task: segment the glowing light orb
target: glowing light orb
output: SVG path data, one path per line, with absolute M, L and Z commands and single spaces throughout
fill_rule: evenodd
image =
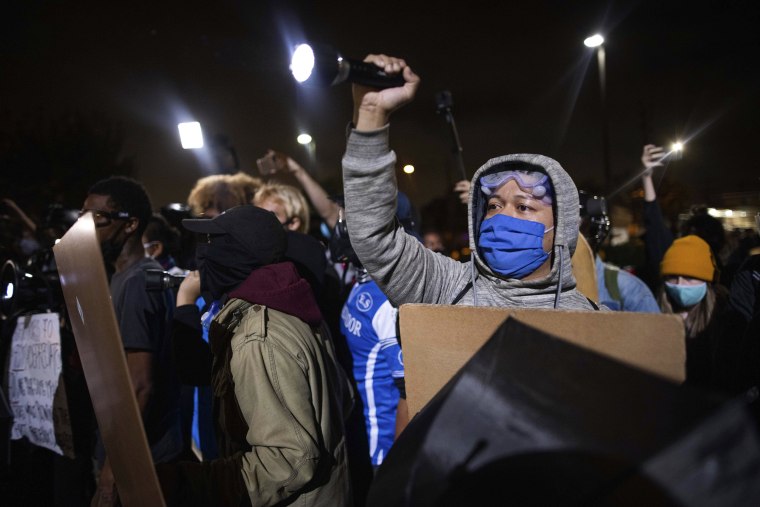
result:
M 295 49 L 291 59 L 290 69 L 297 82 L 301 83 L 305 81 L 310 77 L 315 64 L 315 59 L 313 49 L 307 44 L 300 44 Z
M 590 48 L 594 48 L 600 46 L 604 43 L 604 38 L 601 34 L 596 34 L 589 37 L 584 40 L 584 45 Z
M 178 124 L 178 128 L 180 137 L 181 144 L 184 149 L 198 149 L 203 148 L 204 142 L 200 122 L 185 122 Z

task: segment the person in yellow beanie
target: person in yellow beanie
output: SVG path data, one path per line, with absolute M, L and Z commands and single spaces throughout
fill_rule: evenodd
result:
M 675 240 L 665 253 L 660 266 L 660 272 L 663 282 L 657 297 L 662 312 L 678 314 L 683 318 L 687 342 L 687 382 L 691 384 L 709 386 L 713 375 L 713 366 L 714 360 L 712 353 L 716 346 L 719 329 L 718 317 L 722 314 L 727 291 L 714 281 L 719 278 L 709 244 L 696 235 L 689 235 Z

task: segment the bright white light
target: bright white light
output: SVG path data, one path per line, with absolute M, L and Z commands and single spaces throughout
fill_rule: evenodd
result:
M 8 300 L 12 298 L 14 293 L 14 284 L 12 283 L 8 283 L 6 287 L 6 292 L 4 296 L 3 295 L 4 299 Z
M 601 34 L 596 34 L 589 37 L 584 40 L 584 45 L 590 48 L 594 48 L 600 46 L 604 43 L 604 38 Z
M 312 136 L 306 133 L 301 133 L 303 134 L 298 135 L 297 140 L 298 143 L 302 145 L 307 145 L 311 143 L 312 141 Z
M 204 144 L 201 127 L 199 122 L 185 122 L 178 124 L 179 133 L 182 146 L 185 149 L 198 149 L 203 148 Z
M 738 215 L 738 213 L 736 213 L 731 209 L 722 209 L 708 208 L 707 212 L 711 216 L 718 218 L 730 218 L 735 216 L 735 214 Z
M 411 174 L 414 173 L 415 169 L 413 165 L 409 164 L 408 164 L 403 167 L 403 171 L 407 174 Z
M 671 148 L 673 152 L 682 152 L 684 146 L 682 142 L 678 141 L 674 143 L 673 143 Z
M 295 79 L 300 83 L 306 81 L 311 75 L 315 62 L 314 54 L 312 48 L 306 44 L 300 44 L 295 49 L 291 61 L 290 69 Z

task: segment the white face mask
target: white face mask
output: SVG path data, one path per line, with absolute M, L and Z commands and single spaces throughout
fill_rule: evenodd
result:
M 148 258 L 155 259 L 155 257 L 149 254 L 148 249 L 160 243 L 157 241 L 151 241 L 153 242 L 149 242 L 143 243 L 143 247 L 145 251 L 145 257 Z
M 623 227 L 612 227 L 610 233 L 610 242 L 611 246 L 616 246 L 624 244 L 629 241 L 629 234 L 627 228 Z

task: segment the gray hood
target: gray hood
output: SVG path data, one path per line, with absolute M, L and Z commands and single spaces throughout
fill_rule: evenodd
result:
M 480 275 L 487 278 L 509 297 L 531 296 L 556 293 L 558 281 L 563 292 L 575 288 L 576 284 L 572 271 L 571 259 L 576 247 L 580 221 L 578 191 L 572 179 L 557 161 L 543 155 L 527 154 L 512 154 L 491 159 L 478 169 L 472 179 L 468 209 L 470 218 L 468 226 L 473 261 Z M 506 278 L 493 272 L 479 254 L 477 244 L 481 223 L 485 213 L 487 200 L 480 190 L 479 178 L 486 174 L 504 170 L 539 170 L 548 174 L 554 189 L 554 204 L 555 232 L 552 250 L 552 265 L 550 273 L 544 278 L 528 281 Z

